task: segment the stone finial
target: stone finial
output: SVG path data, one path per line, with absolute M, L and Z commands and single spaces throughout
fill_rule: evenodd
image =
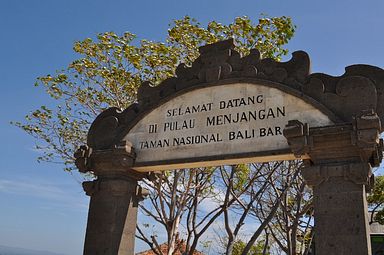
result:
M 353 137 L 353 143 L 363 151 L 363 155 L 370 161 L 371 165 L 377 167 L 382 160 L 383 156 L 383 139 L 380 139 L 381 123 L 379 116 L 372 110 L 363 111 L 358 115 L 354 117 L 352 122 L 353 126 L 356 131 Z
M 378 166 L 382 160 L 383 142 L 379 136 L 381 128 L 380 119 L 371 109 L 370 111 L 364 111 L 354 117 L 354 121 L 350 124 L 342 124 L 326 127 L 316 127 L 310 128 L 305 124 L 297 120 L 289 121 L 283 132 L 293 153 L 297 158 L 308 153 L 313 163 L 326 163 L 350 161 L 359 162 L 364 162 L 368 163 L 373 167 Z
M 287 139 L 289 145 L 294 155 L 299 158 L 305 154 L 309 152 L 308 142 L 309 126 L 297 120 L 290 120 L 283 130 L 283 134 Z
M 88 169 L 89 167 L 89 159 L 92 153 L 92 148 L 86 145 L 83 145 L 79 147 L 74 154 L 75 160 L 75 164 L 77 168 L 78 168 L 80 172 L 85 173 L 89 171 Z
M 130 178 L 137 180 L 147 177 L 148 173 L 141 173 L 133 170 L 132 167 L 134 164 L 136 154 L 135 153 L 131 143 L 127 141 L 122 141 L 120 144 L 116 145 L 111 149 L 101 150 L 94 150 L 87 146 L 81 146 L 75 153 L 75 163 L 81 173 L 91 172 L 97 176 L 114 175 L 126 175 Z M 91 183 L 87 183 L 84 189 L 88 192 L 92 192 L 90 187 Z

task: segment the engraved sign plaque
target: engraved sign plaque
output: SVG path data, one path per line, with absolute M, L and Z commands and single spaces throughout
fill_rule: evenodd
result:
M 275 88 L 257 84 L 239 83 L 228 85 L 223 85 L 197 89 L 178 96 L 161 105 L 142 118 L 129 132 L 125 138 L 133 144 L 137 154 L 135 169 L 140 170 L 146 170 L 146 165 L 158 165 L 156 169 L 169 168 L 191 167 L 195 165 L 204 166 L 217 164 L 218 156 L 227 164 L 233 162 L 245 162 L 264 161 L 268 156 L 277 159 L 288 159 L 293 158 L 282 132 L 289 120 L 299 119 L 313 127 L 331 125 L 332 121 L 323 113 L 302 99 Z M 188 158 L 194 158 L 195 163 L 188 164 Z

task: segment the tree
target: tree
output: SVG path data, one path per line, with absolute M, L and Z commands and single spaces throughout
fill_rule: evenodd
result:
M 223 248 L 223 254 L 255 254 L 251 251 L 257 246 L 262 250 L 258 254 L 281 254 L 281 252 L 294 255 L 307 253 L 311 239 L 311 212 L 312 205 L 310 196 L 300 175 L 300 161 L 285 161 L 281 162 L 274 162 L 237 167 L 235 173 L 227 171 L 221 171 L 223 176 L 221 179 L 225 184 L 226 189 L 236 201 L 223 213 L 224 223 L 223 229 L 218 234 L 220 242 Z M 251 232 L 242 230 L 251 222 L 253 227 Z
M 248 17 L 237 17 L 230 25 L 224 25 L 212 20 L 205 29 L 197 21 L 187 16 L 179 20 L 174 20 L 169 29 L 165 42 L 155 42 L 143 39 L 138 41 L 136 35 L 127 32 L 120 36 L 112 32 L 98 33 L 96 41 L 90 38 L 75 43 L 73 49 L 81 56 L 66 67 L 54 75 L 49 74 L 38 78 L 34 86 L 42 86 L 48 95 L 58 103 L 49 109 L 45 104 L 26 116 L 26 122 L 15 122 L 14 124 L 36 138 L 39 144 L 35 147 L 42 152 L 39 161 L 55 162 L 64 163 L 66 170 L 74 170 L 74 150 L 80 145 L 86 143 L 86 134 L 90 124 L 99 113 L 110 107 L 118 107 L 124 109 L 136 101 L 137 88 L 145 81 L 149 81 L 155 85 L 167 78 L 175 75 L 175 69 L 181 62 L 189 66 L 198 55 L 198 47 L 207 44 L 232 37 L 236 40 L 237 50 L 243 54 L 247 54 L 251 48 L 258 48 L 263 57 L 272 57 L 279 60 L 288 50 L 283 47 L 293 35 L 295 28 L 289 17 L 260 18 L 255 26 Z
M 277 210 L 278 205 L 278 201 L 286 191 L 276 193 L 276 201 L 267 205 L 271 210 L 268 217 L 262 222 L 256 218 L 252 218 L 254 222 L 258 222 L 258 225 L 249 238 L 240 238 L 240 233 L 247 219 L 251 217 L 254 209 L 263 205 L 263 198 L 268 191 L 273 188 L 275 180 L 274 179 L 275 173 L 283 162 L 275 162 L 273 163 L 253 164 L 249 166 L 244 166 L 239 169 L 241 171 L 236 171 L 234 175 L 229 177 L 226 173 L 222 173 L 226 186 L 230 193 L 236 200 L 235 206 L 224 212 L 224 223 L 226 235 L 225 238 L 225 254 L 229 255 L 234 253 L 245 254 L 252 253 L 256 242 L 265 230 L 269 222 L 274 216 Z M 267 252 L 268 242 L 268 238 L 265 238 L 264 247 L 260 241 L 256 244 Z M 239 246 L 240 243 L 245 245 L 243 246 Z M 249 184 L 246 180 L 250 179 Z M 231 224 L 230 219 L 234 222 Z
M 312 193 L 306 185 L 302 177 L 298 174 L 302 163 L 301 161 L 289 161 L 283 163 L 283 166 L 279 168 L 274 179 L 273 191 L 268 193 L 260 207 L 256 209 L 257 216 L 261 222 L 265 222 L 270 214 L 271 209 L 262 205 L 267 205 L 273 203 L 277 205 L 275 215 L 268 223 L 268 232 L 274 240 L 273 244 L 274 248 L 283 252 L 288 255 L 304 255 L 308 254 L 313 237 L 313 214 Z M 276 200 L 276 195 L 280 193 L 280 199 Z M 278 192 L 284 190 L 286 192 Z
M 269 255 L 271 254 L 267 251 L 265 251 L 265 246 L 263 242 L 258 242 L 257 244 L 253 245 L 252 246 L 250 249 L 249 254 L 256 254 Z M 246 245 L 244 241 L 239 240 L 235 242 L 233 246 L 233 252 L 230 254 L 235 255 L 241 255 Z
M 375 183 L 373 188 L 369 195 L 368 194 L 367 200 L 369 207 L 371 211 L 370 215 L 369 224 L 376 222 L 383 225 L 384 223 L 384 176 L 376 176 L 375 179 Z
M 212 189 L 213 185 L 213 180 L 212 175 L 215 168 L 197 169 L 182 169 L 177 171 L 167 172 L 163 174 L 159 174 L 157 179 L 153 181 L 144 180 L 147 189 L 151 190 L 148 200 L 150 205 L 141 205 L 140 207 L 144 215 L 149 217 L 154 220 L 165 228 L 167 235 L 167 240 L 168 254 L 173 254 L 173 251 L 176 250 L 176 245 L 180 239 L 179 229 L 183 216 L 186 211 L 191 212 L 190 207 L 213 195 Z M 155 233 L 145 234 L 142 228 L 148 226 L 148 224 L 138 224 L 137 227 L 138 232 L 136 236 L 140 239 L 148 244 L 155 253 L 162 254 Z M 196 247 L 190 249 L 190 242 L 192 235 L 188 227 L 187 241 L 185 252 L 191 252 L 192 255 Z M 217 214 L 217 210 L 213 210 L 210 214 Z M 195 238 L 196 245 L 199 238 Z M 190 214 L 188 218 L 192 219 Z M 186 221 L 189 227 L 189 221 Z M 192 229 L 196 231 L 197 227 Z
M 205 28 L 193 18 L 187 17 L 171 22 L 165 42 L 156 42 L 144 39 L 138 40 L 135 34 L 127 32 L 120 36 L 112 32 L 98 34 L 96 40 L 89 38 L 75 43 L 73 49 L 80 57 L 55 74 L 39 77 L 35 85 L 43 87 L 48 95 L 57 103 L 50 107 L 44 105 L 26 116 L 26 122 L 13 123 L 38 140 L 36 148 L 41 151 L 38 161 L 63 163 L 66 171 L 74 170 L 74 150 L 86 142 L 87 131 L 94 118 L 104 110 L 110 107 L 126 108 L 136 101 L 137 88 L 145 81 L 149 81 L 155 86 L 164 79 L 174 76 L 176 67 L 181 63 L 189 65 L 197 58 L 199 46 L 234 37 L 237 50 L 242 54 L 247 54 L 253 48 L 257 48 L 263 57 L 279 59 L 288 52 L 285 45 L 294 34 L 295 27 L 289 17 L 261 17 L 255 25 L 249 17 L 237 17 L 230 25 L 224 25 L 212 20 Z M 201 200 L 195 200 L 210 190 L 206 186 L 199 188 L 210 181 L 211 175 L 206 172 L 202 174 L 192 171 L 181 171 L 170 173 L 161 173 L 158 181 L 146 183 L 152 193 L 151 200 L 154 207 L 159 206 L 158 215 L 151 216 L 164 226 L 168 235 L 168 247 L 174 247 L 180 223 L 185 212 L 189 222 L 188 231 L 192 250 L 196 248 L 197 242 L 214 218 L 224 212 L 222 207 L 210 213 L 213 218 L 206 218 L 206 223 L 194 221 Z M 154 248 L 157 241 L 142 235 L 142 239 Z M 225 202 L 227 207 L 231 206 L 235 201 L 232 197 Z M 179 186 L 180 178 L 191 184 Z M 150 211 L 143 207 L 143 211 L 150 216 Z M 198 225 L 203 227 L 196 233 Z M 164 192 L 165 196 L 158 195 Z

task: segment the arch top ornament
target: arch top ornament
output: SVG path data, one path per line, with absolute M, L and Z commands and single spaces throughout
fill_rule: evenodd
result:
M 200 56 L 188 67 L 181 63 L 177 68 L 175 77 L 168 78 L 153 88 L 148 82 L 144 82 L 138 91 L 138 102 L 123 110 L 111 108 L 101 113 L 92 124 L 88 134 L 87 145 L 93 152 L 112 150 L 130 141 L 135 149 L 136 159 L 133 169 L 140 171 L 148 171 L 187 167 L 192 167 L 243 162 L 289 159 L 294 157 L 281 131 L 289 120 L 296 119 L 313 127 L 349 123 L 363 111 L 371 110 L 376 113 L 382 122 L 384 118 L 384 69 L 367 65 L 355 65 L 347 67 L 345 73 L 338 77 L 317 73 L 310 74 L 310 60 L 308 54 L 303 51 L 294 52 L 289 62 L 278 62 L 272 59 L 262 59 L 258 50 L 252 49 L 249 55 L 242 57 L 235 49 L 232 39 L 200 47 Z

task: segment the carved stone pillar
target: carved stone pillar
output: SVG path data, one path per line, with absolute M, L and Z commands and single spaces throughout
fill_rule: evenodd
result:
M 89 209 L 87 226 L 84 249 L 84 255 L 105 255 L 134 254 L 135 233 L 136 229 L 138 202 L 143 199 L 146 191 L 140 188 L 137 182 L 145 176 L 129 168 L 133 165 L 135 155 L 130 143 L 125 143 L 121 146 L 118 146 L 110 150 L 94 151 L 83 145 L 75 154 L 76 160 L 76 164 L 81 172 L 91 171 L 97 176 L 97 180 L 84 182 L 83 187 L 87 195 L 91 196 Z
M 343 163 L 345 164 L 321 165 L 303 168 L 302 174 L 308 185 L 313 186 L 315 213 L 314 211 L 315 223 L 315 236 L 316 254 L 343 254 L 347 255 L 362 254 L 371 254 L 368 219 L 368 212 L 366 198 L 365 187 L 371 174 L 371 166 L 367 163 Z M 352 175 L 357 174 L 357 176 Z
M 373 182 L 371 167 L 378 166 L 382 159 L 383 141 L 379 139 L 380 121 L 376 114 L 371 111 L 361 114 L 353 119 L 353 123 L 326 127 L 310 128 L 305 124 L 295 121 L 290 121 L 284 130 L 284 134 L 295 156 L 300 157 L 305 155 L 311 159 L 305 161 L 305 166 L 302 170 L 302 174 L 308 185 L 313 187 L 314 198 L 315 242 L 316 255 L 328 255 L 332 254 L 343 255 L 371 255 L 366 196 L 366 190 L 369 190 Z

